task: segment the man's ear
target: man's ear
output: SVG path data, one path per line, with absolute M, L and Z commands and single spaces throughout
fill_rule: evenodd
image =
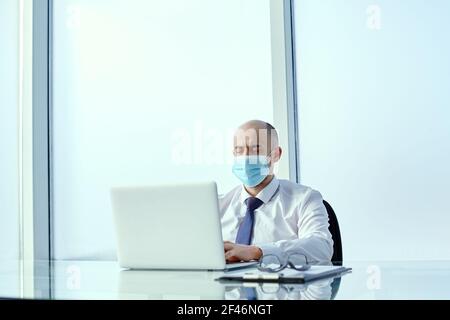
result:
M 277 147 L 274 151 L 272 155 L 272 159 L 273 163 L 275 163 L 279 161 L 281 157 L 282 153 L 282 149 L 281 147 Z

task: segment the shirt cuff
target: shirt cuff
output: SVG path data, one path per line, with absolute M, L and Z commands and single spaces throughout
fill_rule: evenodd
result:
M 259 247 L 261 249 L 263 256 L 270 255 L 275 255 L 280 258 L 283 258 L 284 255 L 283 250 L 280 249 L 276 244 L 272 243 L 267 243 L 269 244 L 265 244 L 257 245 L 257 247 Z

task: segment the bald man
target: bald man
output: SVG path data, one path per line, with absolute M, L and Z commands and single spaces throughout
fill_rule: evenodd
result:
M 264 255 L 274 254 L 282 260 L 292 253 L 300 253 L 307 257 L 309 263 L 330 262 L 333 252 L 333 243 L 331 235 L 328 229 L 328 215 L 320 193 L 308 187 L 285 180 L 277 179 L 274 174 L 274 166 L 280 159 L 283 151 L 279 145 L 277 132 L 271 124 L 258 120 L 252 120 L 241 125 L 236 131 L 234 137 L 234 156 L 233 173 L 243 183 L 219 198 L 226 262 L 233 262 L 257 260 Z

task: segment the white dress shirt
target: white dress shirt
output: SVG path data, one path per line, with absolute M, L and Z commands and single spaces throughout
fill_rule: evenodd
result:
M 227 287 L 225 293 L 225 300 L 248 300 L 249 298 L 244 289 L 247 288 L 252 288 L 257 299 L 258 300 L 331 300 L 333 295 L 332 283 L 335 278 L 328 278 L 326 279 L 314 281 L 306 285 L 290 285 L 274 284 L 274 287 L 265 288 L 265 286 L 249 287 L 241 286 L 231 287 Z
M 260 247 L 264 255 L 275 254 L 282 258 L 286 257 L 286 253 L 295 252 L 301 253 L 307 256 L 309 262 L 330 262 L 333 252 L 333 241 L 329 230 L 328 215 L 320 193 L 308 187 L 285 180 L 280 180 L 275 177 L 256 197 L 264 203 L 254 212 L 254 223 L 253 236 L 251 244 Z M 238 186 L 226 194 L 219 196 L 222 229 L 224 241 L 234 242 L 240 225 L 244 218 L 246 211 L 245 200 L 251 196 L 243 186 Z

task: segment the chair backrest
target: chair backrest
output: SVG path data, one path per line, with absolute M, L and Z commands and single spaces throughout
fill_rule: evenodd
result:
M 338 221 L 335 212 L 331 206 L 328 202 L 324 200 L 323 202 L 325 206 L 328 213 L 329 221 L 329 230 L 332 236 L 333 242 L 333 250 L 332 263 L 335 265 L 342 265 L 343 259 L 343 255 L 341 235 Z

